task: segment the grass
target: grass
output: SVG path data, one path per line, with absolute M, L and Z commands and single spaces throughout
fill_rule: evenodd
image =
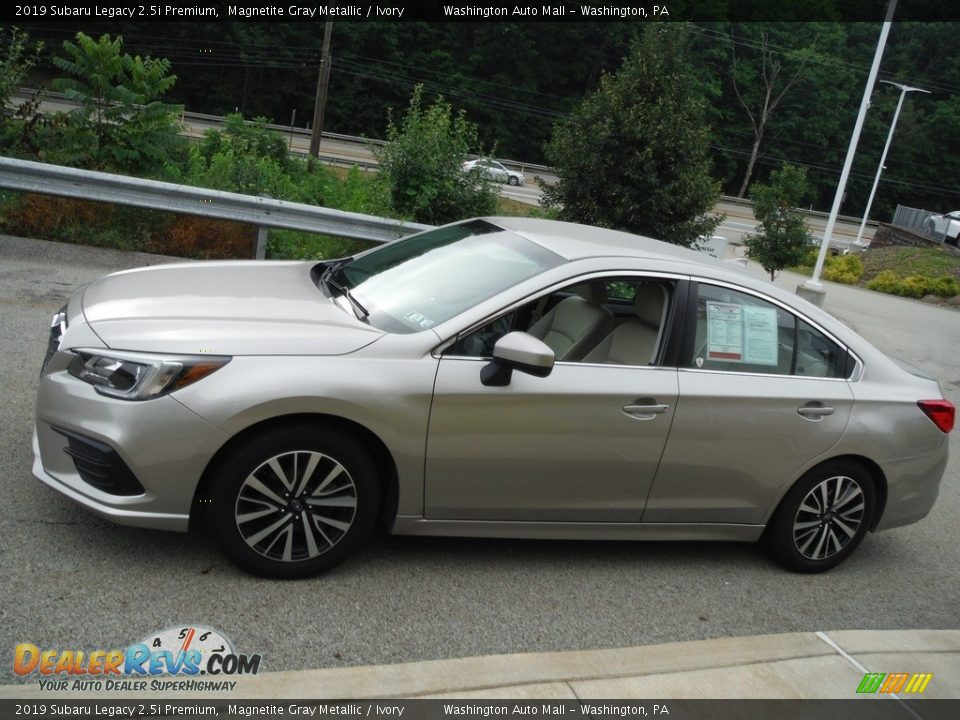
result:
M 872 248 L 859 257 L 862 261 L 862 273 L 858 263 L 848 264 L 854 256 L 828 256 L 823 275 L 824 279 L 837 281 L 882 292 L 917 298 L 932 294 L 945 299 L 960 293 L 960 256 L 937 248 L 926 248 L 895 246 Z M 802 266 L 788 268 L 794 272 L 810 277 L 816 256 L 812 251 Z
M 544 218 L 549 217 L 548 213 L 538 206 L 520 202 L 511 198 L 500 196 L 498 202 L 498 213 L 503 216 L 524 217 L 535 217 Z
M 868 250 L 864 255 L 864 272 L 860 284 L 865 284 L 885 270 L 891 270 L 902 276 L 922 276 L 934 278 L 950 276 L 960 279 L 960 256 L 934 248 L 892 247 L 881 247 Z

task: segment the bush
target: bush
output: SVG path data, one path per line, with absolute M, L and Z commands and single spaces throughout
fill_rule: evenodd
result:
M 931 294 L 947 298 L 960 294 L 960 281 L 953 277 L 945 276 L 934 278 L 918 275 L 902 277 L 892 270 L 885 270 L 874 277 L 867 285 L 868 289 L 911 298 L 920 298 Z
M 942 276 L 931 281 L 930 286 L 930 292 L 940 297 L 949 298 L 960 294 L 960 282 L 957 278 L 948 276 Z
M 884 270 L 879 273 L 867 283 L 868 289 L 880 292 L 895 294 L 894 289 L 897 285 L 899 278 L 897 274 L 891 270 Z
M 318 167 L 318 173 L 328 177 L 328 184 L 324 190 L 322 204 L 318 199 L 317 204 L 345 211 L 388 217 L 395 216 L 390 207 L 389 192 L 385 182 L 378 174 L 363 173 L 357 166 L 352 166 L 345 176 L 338 178 L 330 172 Z M 306 197 L 302 202 L 312 202 Z
M 864 268 L 861 258 L 857 255 L 848 255 L 844 256 L 828 256 L 826 260 L 823 272 L 823 278 L 827 280 L 844 284 L 856 284 L 861 280 Z
M 270 259 L 303 260 L 313 260 L 328 259 L 349 256 L 370 248 L 374 244 L 365 241 L 334 237 L 296 231 L 274 230 L 269 235 L 266 257 Z
M 467 121 L 464 112 L 455 115 L 450 105 L 440 98 L 427 109 L 422 106 L 422 85 L 414 89 L 407 112 L 399 126 L 390 119 L 387 130 L 388 145 L 373 149 L 381 168 L 380 172 L 389 190 L 390 203 L 395 213 L 418 222 L 438 225 L 466 218 L 493 214 L 497 206 L 497 194 L 490 179 L 478 173 L 464 173 L 461 168 L 469 153 L 478 149 L 477 127 Z

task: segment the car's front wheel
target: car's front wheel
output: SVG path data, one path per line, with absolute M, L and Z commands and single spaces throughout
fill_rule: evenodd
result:
M 336 565 L 351 553 L 368 537 L 378 513 L 380 494 L 376 468 L 368 453 L 354 437 L 335 429 L 307 425 L 274 428 L 236 448 L 217 471 L 211 495 L 210 525 L 222 550 L 236 565 L 255 575 L 280 578 L 298 578 L 316 575 Z
M 863 539 L 872 520 L 876 501 L 876 492 L 872 477 L 858 462 L 838 460 L 823 464 L 807 473 L 783 498 L 766 532 L 765 541 L 774 558 L 786 568 L 796 572 L 809 573 L 821 572 L 834 567 L 847 558 Z
M 512 176 L 508 176 L 508 184 L 512 186 L 518 186 L 519 184 L 519 180 L 520 179 L 515 176 L 511 175 Z

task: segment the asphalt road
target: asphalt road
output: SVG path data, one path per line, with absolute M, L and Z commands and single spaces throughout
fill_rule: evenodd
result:
M 830 629 L 957 628 L 960 617 L 960 550 L 955 527 L 960 511 L 960 433 L 951 435 L 953 453 L 939 500 L 931 515 L 919 524 L 870 537 L 842 567 L 822 576 L 790 575 L 771 564 L 752 544 L 505 541 L 378 537 L 347 563 L 323 577 L 291 583 L 250 578 L 227 563 L 206 536 L 173 534 L 115 526 L 89 514 L 34 479 L 29 470 L 33 397 L 50 317 L 73 288 L 112 270 L 159 260 L 153 257 L 0 236 L 0 498 L 0 650 L 8 655 L 0 664 L 0 681 L 12 680 L 12 649 L 17 642 L 32 642 L 43 648 L 94 650 L 124 647 L 157 630 L 190 622 L 222 630 L 242 653 L 262 652 L 264 670 L 300 669 L 516 652 L 601 648 L 716 637 Z M 960 312 L 828 284 L 827 307 L 880 346 L 939 376 L 947 397 L 960 405 L 960 372 L 955 355 L 960 343 Z M 780 281 L 795 286 L 797 277 L 784 276 Z

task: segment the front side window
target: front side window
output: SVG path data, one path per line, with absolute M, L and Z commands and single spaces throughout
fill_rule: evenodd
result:
M 847 355 L 846 351 L 813 326 L 776 305 L 749 294 L 723 287 L 700 284 L 698 289 L 695 337 L 692 349 L 682 363 L 685 367 L 706 370 L 829 378 L 846 378 Z
M 503 335 L 513 331 L 524 331 L 541 340 L 553 350 L 557 362 L 579 362 L 616 365 L 646 366 L 656 364 L 656 358 L 663 341 L 668 307 L 676 286 L 673 281 L 635 277 L 610 277 L 577 282 L 542 296 L 495 318 L 476 329 L 464 334 L 444 353 L 448 356 L 475 357 L 492 357 L 494 345 Z
M 359 256 L 338 270 L 339 279 L 366 312 L 368 322 L 375 327 L 392 332 L 409 333 L 427 329 L 447 320 L 529 278 L 566 262 L 563 258 L 537 244 L 482 220 L 476 220 L 427 232 L 389 244 Z

